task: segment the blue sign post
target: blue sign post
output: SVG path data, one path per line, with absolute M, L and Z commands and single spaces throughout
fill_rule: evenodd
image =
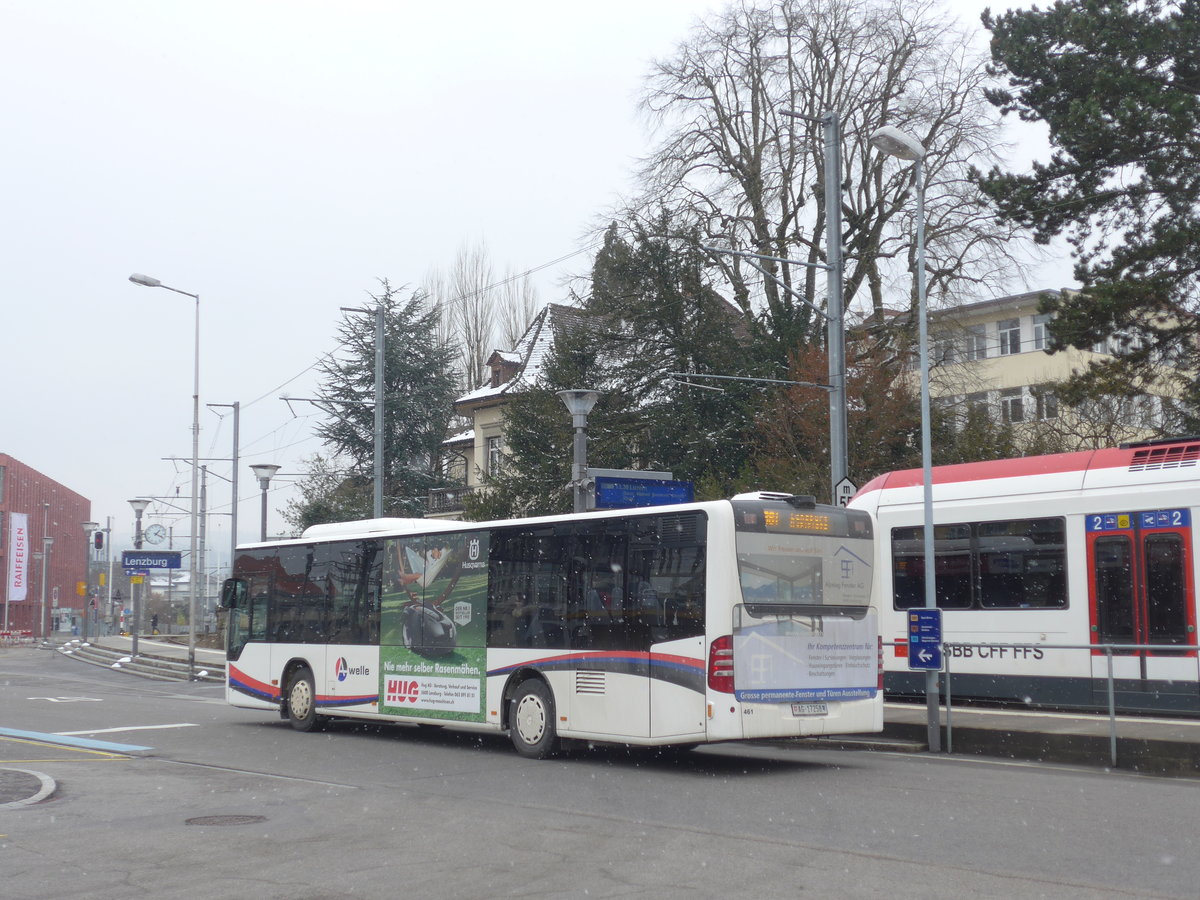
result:
M 937 608 L 919 608 L 908 610 L 908 668 L 912 670 L 936 671 L 942 669 L 942 611 Z

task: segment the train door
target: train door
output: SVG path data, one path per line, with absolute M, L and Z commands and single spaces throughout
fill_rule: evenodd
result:
M 1126 645 L 1113 653 L 1118 706 L 1149 709 L 1196 708 L 1198 696 L 1197 679 L 1195 587 L 1193 577 L 1190 512 L 1187 508 L 1087 515 L 1086 526 L 1089 573 L 1089 600 L 1092 643 Z M 1094 700 L 1106 703 L 1108 662 L 1103 650 L 1095 650 L 1092 663 Z M 1193 648 L 1184 652 L 1167 649 L 1167 645 Z

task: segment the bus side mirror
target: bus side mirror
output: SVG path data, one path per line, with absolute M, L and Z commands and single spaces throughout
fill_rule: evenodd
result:
M 247 590 L 246 582 L 240 579 L 231 578 L 224 581 L 222 588 L 220 604 L 223 609 L 244 608 Z

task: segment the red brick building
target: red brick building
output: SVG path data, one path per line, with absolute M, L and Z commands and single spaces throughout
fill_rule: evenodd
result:
M 83 609 L 83 599 L 76 596 L 77 583 L 87 580 L 88 539 L 82 525 L 91 519 L 91 501 L 7 454 L 0 453 L 0 575 L 4 580 L 2 596 L 9 631 L 30 631 L 36 638 L 45 635 L 58 607 Z M 43 596 L 43 550 L 47 536 L 53 539 L 45 565 L 45 619 L 39 622 Z

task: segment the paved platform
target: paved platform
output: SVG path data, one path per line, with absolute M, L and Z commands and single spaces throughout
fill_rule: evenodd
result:
M 1112 723 L 1107 715 L 1015 711 L 954 707 L 948 718 L 945 708 L 940 709 L 941 750 L 958 754 L 1090 765 L 1158 775 L 1200 777 L 1200 720 L 1118 716 Z M 888 703 L 885 708 L 885 738 L 917 742 L 927 749 L 929 715 L 924 704 Z

